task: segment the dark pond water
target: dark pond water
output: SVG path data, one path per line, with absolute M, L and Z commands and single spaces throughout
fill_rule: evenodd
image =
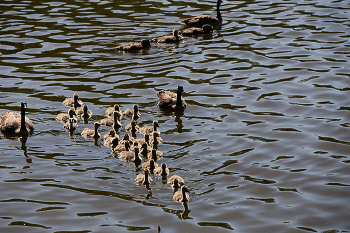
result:
M 128 1 L 93 0 L 41 1 L 4 0 L 0 4 L 0 111 L 20 111 L 20 101 L 28 102 L 27 115 L 35 126 L 35 133 L 26 140 L 2 136 L 0 140 L 1 163 L 0 168 L 0 232 L 156 232 L 159 225 L 164 232 L 350 232 L 350 226 L 350 8 L 350 2 L 345 0 L 333 1 L 316 0 L 294 1 L 283 0 L 269 1 L 224 1 L 221 7 L 224 23 L 210 35 L 186 38 L 184 42 L 176 44 L 153 44 L 149 50 L 133 53 L 118 53 L 112 48 L 125 43 L 171 34 L 172 30 L 185 28 L 177 21 L 190 17 L 204 14 L 215 16 L 215 0 L 197 1 L 172 0 Z M 101 140 L 96 142 L 82 138 L 81 133 L 84 128 L 92 128 L 94 122 L 104 118 L 105 110 L 117 103 L 125 110 L 137 102 L 140 108 L 141 117 L 137 122 L 139 126 L 151 125 L 153 120 L 159 120 L 163 143 L 157 148 L 165 154 L 158 164 L 166 161 L 171 173 L 183 176 L 189 189 L 190 201 L 187 209 L 181 204 L 173 201 L 172 191 L 164 181 L 152 175 L 154 181 L 148 189 L 134 184 L 134 179 L 142 170 L 124 163 L 114 156 Z M 79 121 L 76 133 L 70 136 L 54 118 L 68 109 L 61 102 L 75 93 L 92 109 L 93 117 L 87 122 Z M 183 85 L 188 106 L 183 115 L 165 113 L 158 108 L 156 92 L 163 89 L 175 91 L 178 85 Z M 102 125 L 100 131 L 103 136 L 110 129 Z M 122 118 L 123 127 L 129 123 L 130 119 Z M 120 135 L 125 135 L 125 128 L 121 128 Z

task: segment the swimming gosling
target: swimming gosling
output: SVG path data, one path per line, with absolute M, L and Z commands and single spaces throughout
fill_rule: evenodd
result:
M 149 172 L 148 170 L 144 170 L 144 174 L 138 174 L 136 178 L 135 179 L 135 184 L 140 185 L 148 185 L 153 181 L 149 176 Z
M 159 126 L 159 124 L 157 120 L 155 120 L 154 122 L 153 120 L 153 125 L 151 126 L 145 126 L 141 128 L 140 129 L 139 131 L 140 133 L 145 135 L 146 134 L 150 134 L 154 132 L 158 132 L 160 135 L 160 132 L 158 128 Z
M 138 147 L 134 147 L 134 151 L 122 151 L 119 156 L 119 159 L 124 162 L 132 162 L 136 164 L 140 164 L 142 162 L 142 158 L 139 155 L 139 151 Z
M 181 186 L 181 190 L 180 191 L 176 191 L 173 196 L 174 201 L 177 202 L 184 202 L 182 203 L 188 202 L 190 198 L 188 193 L 189 191 L 186 185 L 182 185 L 184 186 Z
M 130 108 L 126 109 L 123 113 L 124 116 L 128 118 L 133 118 L 131 119 L 138 120 L 136 119 L 140 118 L 141 113 L 140 115 L 139 111 L 138 106 L 137 104 L 134 104 L 132 109 Z
M 168 176 L 170 172 L 165 162 L 164 161 L 161 165 L 161 167 L 156 168 L 154 171 L 155 174 L 161 176 Z
M 68 119 L 75 118 L 73 119 L 77 120 L 77 116 L 75 111 L 74 108 L 70 108 L 68 111 L 68 113 L 59 113 L 55 119 L 60 122 L 62 123 L 66 123 L 70 120 Z
M 125 130 L 128 131 L 132 132 L 133 133 L 137 133 L 135 132 L 139 131 L 139 126 L 138 126 L 136 121 L 133 119 L 132 119 L 130 123 L 127 125 L 126 124 Z
M 1 113 L 0 126 L 0 130 L 4 133 L 8 134 L 23 135 L 28 135 L 33 133 L 34 131 L 34 127 L 33 123 L 29 120 L 29 118 L 25 116 L 25 112 L 27 108 L 27 103 L 25 102 L 21 102 L 21 113 L 15 112 L 3 112 Z
M 151 47 L 150 41 L 147 39 L 142 39 L 140 43 L 136 42 L 133 42 L 126 44 L 118 46 L 114 49 L 118 50 L 137 50 L 149 48 Z
M 103 125 L 110 127 L 114 127 L 112 128 L 117 131 L 121 126 L 122 128 L 122 125 L 119 119 L 120 118 L 120 114 L 116 111 L 114 111 L 113 114 L 113 118 L 105 118 L 100 121 L 100 124 Z
M 76 92 L 73 96 L 73 98 L 67 98 L 62 102 L 63 104 L 64 105 L 68 107 L 73 107 L 75 108 L 83 106 L 83 103 L 80 99 L 79 101 L 79 97 L 77 93 Z
M 76 111 L 76 115 L 77 115 L 82 118 L 84 119 L 91 118 L 92 114 L 92 111 L 88 109 L 88 106 L 89 105 L 85 104 L 84 103 L 83 108 L 78 108 Z
M 109 117 L 113 117 L 113 112 L 116 111 L 120 114 L 120 117 L 122 117 L 122 110 L 121 112 L 119 104 L 115 104 L 114 107 L 111 107 L 106 110 L 106 115 Z
M 181 34 L 186 36 L 195 35 L 203 34 L 213 32 L 213 27 L 211 25 L 207 24 L 206 24 L 202 26 L 202 28 L 193 27 L 185 29 L 179 32 Z
M 74 118 L 70 118 L 68 122 L 66 122 L 66 124 L 62 127 L 64 128 L 68 131 L 73 132 L 78 128 L 78 124 L 77 126 L 76 121 Z
M 99 126 L 100 128 L 100 124 L 99 122 L 95 122 L 94 125 L 94 129 L 84 128 L 84 129 L 81 134 L 83 137 L 88 138 L 97 138 L 101 137 L 100 133 L 98 131 Z
M 173 35 L 171 36 L 166 36 L 155 38 L 152 39 L 152 42 L 163 43 L 172 43 L 179 42 L 183 40 L 183 37 L 180 35 L 179 34 L 177 29 L 174 29 L 173 31 Z

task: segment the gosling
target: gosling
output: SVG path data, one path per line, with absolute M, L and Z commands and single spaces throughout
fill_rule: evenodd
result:
M 94 125 L 94 129 L 84 128 L 84 129 L 81 134 L 83 137 L 88 138 L 97 138 L 101 137 L 100 133 L 98 131 L 99 126 L 100 128 L 100 124 L 99 122 L 95 122 Z
M 149 172 L 148 170 L 144 170 L 144 174 L 138 174 L 136 178 L 135 179 L 135 184 L 140 185 L 147 185 L 151 184 L 149 183 L 153 181 L 149 176 Z
M 76 92 L 73 96 L 73 98 L 67 98 L 63 101 L 63 105 L 67 106 L 68 107 L 73 107 L 75 108 L 83 106 L 83 103 L 80 99 L 79 101 L 79 97 L 77 93 Z

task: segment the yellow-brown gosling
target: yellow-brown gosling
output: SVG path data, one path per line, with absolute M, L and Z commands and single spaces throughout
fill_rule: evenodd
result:
M 68 122 L 67 121 L 65 125 L 64 123 L 63 129 L 64 128 L 68 131 L 73 132 L 77 129 L 78 125 L 76 124 L 76 120 L 74 118 L 70 118 Z
M 147 39 L 142 39 L 140 43 L 136 42 L 132 42 L 127 44 L 121 45 L 115 48 L 117 50 L 137 50 L 141 49 L 150 48 L 151 46 L 150 41 Z
M 111 107 L 106 110 L 106 115 L 109 117 L 113 117 L 113 112 L 115 111 L 119 113 L 121 118 L 122 116 L 122 110 L 121 112 L 119 104 L 114 104 L 114 107 Z
M 112 138 L 116 136 L 117 134 L 118 136 L 119 138 L 119 136 L 116 131 L 112 128 L 110 131 L 103 136 L 104 140 L 107 140 L 108 138 Z
M 134 104 L 132 109 L 130 108 L 126 109 L 123 113 L 124 116 L 128 118 L 133 118 L 131 119 L 138 120 L 136 119 L 140 118 L 140 114 L 139 112 L 138 105 L 136 104 Z
M 168 185 L 172 187 L 172 189 L 177 189 L 185 184 L 184 179 L 181 177 L 177 175 L 172 175 L 167 181 Z
M 178 30 L 176 29 L 174 29 L 173 32 L 173 36 L 166 36 L 155 38 L 152 39 L 153 42 L 162 43 L 171 43 L 178 42 L 183 40 L 183 37 L 182 36 L 178 34 Z
M 145 134 L 144 137 L 145 138 L 139 138 L 135 139 L 135 143 L 138 143 L 138 145 L 141 145 L 142 147 L 143 143 L 148 143 L 146 144 L 150 145 L 150 141 L 149 134 Z
M 185 101 L 181 96 L 182 93 L 184 92 L 183 87 L 184 86 L 178 86 L 177 91 L 177 93 L 175 93 L 168 91 L 164 91 L 164 90 L 157 92 L 157 96 L 159 97 L 158 106 L 163 109 L 175 111 L 179 111 L 184 110 L 187 106 L 186 102 Z
M 127 133 L 126 133 L 123 138 L 120 142 L 119 144 L 124 144 L 126 141 L 130 143 L 128 144 L 131 146 L 133 146 L 133 145 L 135 141 L 136 140 L 132 137 Z
M 217 17 L 216 18 L 211 16 L 204 16 L 204 15 L 195 17 L 193 18 L 189 18 L 178 22 L 182 22 L 190 26 L 202 26 L 206 24 L 210 24 L 210 25 L 214 26 L 222 24 L 222 17 L 220 11 L 220 6 L 222 2 L 222 0 L 217 0 L 217 5 L 216 9 L 217 13 Z
M 152 150 L 152 148 L 147 144 L 149 143 L 145 142 L 143 143 L 142 144 L 142 145 L 140 149 L 140 154 L 146 157 L 147 159 L 147 157 L 151 157 L 151 154 L 150 154 Z
M 121 153 L 123 151 L 130 151 L 130 146 L 129 141 L 126 141 L 126 142 L 122 144 L 119 142 L 120 143 L 111 150 L 115 153 Z
M 148 155 L 150 159 L 154 159 L 156 161 L 160 159 L 161 157 L 162 159 L 163 154 L 162 152 L 155 149 L 152 149 L 152 153 L 150 154 L 148 154 Z
M 56 118 L 55 119 L 60 122 L 63 123 L 65 123 L 69 121 L 69 119 L 74 118 L 76 120 L 77 120 L 76 116 L 77 116 L 75 111 L 74 108 L 70 108 L 68 111 L 68 113 L 62 113 L 58 114 Z
M 135 184 L 140 185 L 148 185 L 153 181 L 149 176 L 149 172 L 148 170 L 144 170 L 144 174 L 138 174 L 136 178 L 135 179 Z
M 76 92 L 73 96 L 73 98 L 67 98 L 63 101 L 63 105 L 67 106 L 68 107 L 73 107 L 75 108 L 83 106 L 83 103 L 80 99 L 79 101 L 79 97 L 77 93 Z
M 100 133 L 98 131 L 99 126 L 100 128 L 100 124 L 99 122 L 95 122 L 94 125 L 94 129 L 84 128 L 84 129 L 81 134 L 83 137 L 88 138 L 97 138 L 101 137 Z
M 138 147 L 134 147 L 134 151 L 124 151 L 120 152 L 119 159 L 124 162 L 132 162 L 136 164 L 140 164 L 142 162 L 142 158 L 139 155 L 139 151 Z
M 1 114 L 0 125 L 0 129 L 3 133 L 10 134 L 27 135 L 32 134 L 34 130 L 34 126 L 27 116 L 25 116 L 25 112 L 27 108 L 27 103 L 25 102 L 21 102 L 21 113 L 15 112 L 2 112 Z
M 119 136 L 117 135 L 113 137 L 107 137 L 104 141 L 104 146 L 106 146 L 108 148 L 112 149 L 116 147 L 117 145 L 118 147 L 119 140 Z
M 213 32 L 213 27 L 211 25 L 207 24 L 206 24 L 202 26 L 202 28 L 193 27 L 185 29 L 179 32 L 181 34 L 186 36 L 193 35 L 203 34 Z
M 184 186 L 181 186 L 181 190 L 180 191 L 176 191 L 173 196 L 173 198 L 175 202 L 188 202 L 190 198 L 188 193 L 189 191 L 186 185 L 182 185 Z
M 126 131 L 132 132 L 133 133 L 137 133 L 135 132 L 139 131 L 139 126 L 138 126 L 136 121 L 133 119 L 132 119 L 130 123 L 125 127 Z
M 154 136 L 151 138 L 150 139 L 150 143 L 154 145 L 158 145 L 163 143 L 163 141 L 161 137 L 160 138 L 159 133 L 155 132 L 154 131 L 152 135 Z
M 161 165 L 161 167 L 156 168 L 154 171 L 154 173 L 160 176 L 168 176 L 170 172 L 165 162 L 164 161 Z
M 139 131 L 140 133 L 145 135 L 146 134 L 152 134 L 154 132 L 158 132 L 160 135 L 160 131 L 158 130 L 159 124 L 157 120 L 153 121 L 153 126 L 145 126 L 141 128 L 140 129 Z
M 76 115 L 82 118 L 87 119 L 85 118 L 90 118 L 92 115 L 92 111 L 88 109 L 88 106 L 89 105 L 85 104 L 84 103 L 83 108 L 78 108 L 76 111 Z
M 158 167 L 158 164 L 152 159 L 149 161 L 145 162 L 142 164 L 142 168 L 145 170 L 149 170 L 151 174 L 152 173 L 153 173 L 155 169 L 159 168 Z
M 100 124 L 103 125 L 110 127 L 112 127 L 117 131 L 121 126 L 122 128 L 122 125 L 119 119 L 120 118 L 120 114 L 118 112 L 114 111 L 113 114 L 113 118 L 105 118 L 100 121 Z

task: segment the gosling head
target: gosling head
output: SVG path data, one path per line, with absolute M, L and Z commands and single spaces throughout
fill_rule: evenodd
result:
M 203 31 L 206 33 L 213 32 L 213 27 L 211 25 L 207 24 L 203 25 Z
M 101 124 L 99 122 L 95 122 L 94 124 L 94 128 L 98 129 L 99 128 Z
M 76 92 L 73 96 L 73 100 L 76 101 L 80 100 L 79 99 L 79 97 L 77 93 Z
M 141 45 L 146 48 L 150 48 L 151 46 L 150 41 L 148 39 L 145 39 L 141 40 Z

